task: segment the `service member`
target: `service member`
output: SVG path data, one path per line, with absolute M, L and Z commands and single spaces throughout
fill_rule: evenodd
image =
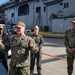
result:
M 73 66 L 75 55 L 75 18 L 72 18 L 74 19 L 70 22 L 72 23 L 72 28 L 68 29 L 66 32 L 65 39 L 65 43 L 67 55 L 67 69 L 68 75 L 72 75 L 73 71 Z
M 42 52 L 41 54 L 42 51 L 41 50 L 44 43 L 44 40 L 42 36 L 38 34 L 39 30 L 39 26 L 38 28 L 37 24 L 34 28 L 34 35 L 33 33 L 32 37 L 35 41 L 37 45 L 39 50 L 38 51 L 38 52 L 34 54 L 35 53 L 31 52 L 31 61 L 30 68 L 31 74 L 29 75 L 33 75 L 34 71 L 35 59 L 37 59 L 37 69 L 38 75 L 42 75 L 41 70 L 41 60 Z
M 10 68 L 9 75 L 30 75 L 30 66 L 29 55 L 29 51 L 35 52 L 36 53 L 38 49 L 37 45 L 36 45 L 34 40 L 30 37 L 28 36 L 24 33 L 26 26 L 23 22 L 18 22 L 17 26 L 16 24 L 16 29 L 17 35 L 16 35 L 11 38 L 9 36 L 9 40 L 7 40 L 6 44 L 5 42 L 7 49 L 11 49 L 12 54 L 10 64 Z M 3 45 L 2 47 L 4 47 Z
M 4 29 L 3 24 L 0 24 L 0 74 L 3 75 L 8 75 L 8 69 L 7 62 L 8 56 L 8 52 L 3 52 L 3 50 L 6 49 L 1 46 L 4 44 L 8 37 L 4 32 Z

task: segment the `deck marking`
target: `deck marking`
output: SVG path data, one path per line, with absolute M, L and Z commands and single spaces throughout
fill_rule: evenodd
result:
M 63 60 L 66 61 L 68 59 L 60 57 L 49 54 L 42 52 L 42 54 L 48 56 L 59 59 L 59 60 Z

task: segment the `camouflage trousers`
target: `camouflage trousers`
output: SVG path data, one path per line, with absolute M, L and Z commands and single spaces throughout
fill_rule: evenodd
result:
M 67 70 L 68 74 L 72 74 L 73 70 L 73 66 L 75 55 L 75 53 L 67 53 Z
M 21 67 L 15 67 L 11 65 L 10 68 L 9 75 L 30 75 L 30 67 L 29 66 Z

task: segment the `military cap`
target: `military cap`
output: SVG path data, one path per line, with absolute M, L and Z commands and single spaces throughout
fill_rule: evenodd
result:
M 25 27 L 27 26 L 22 22 L 18 22 L 16 26 L 16 27 L 20 28 Z
M 74 18 L 70 21 L 73 23 L 75 23 L 75 18 Z
M 1 25 L 0 23 L 0 28 L 4 29 L 2 28 L 4 28 L 2 23 Z

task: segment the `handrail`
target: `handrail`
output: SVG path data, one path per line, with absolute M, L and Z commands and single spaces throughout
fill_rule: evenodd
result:
M 40 13 L 41 12 L 39 12 L 37 17 L 35 25 L 37 25 L 39 19 Z

